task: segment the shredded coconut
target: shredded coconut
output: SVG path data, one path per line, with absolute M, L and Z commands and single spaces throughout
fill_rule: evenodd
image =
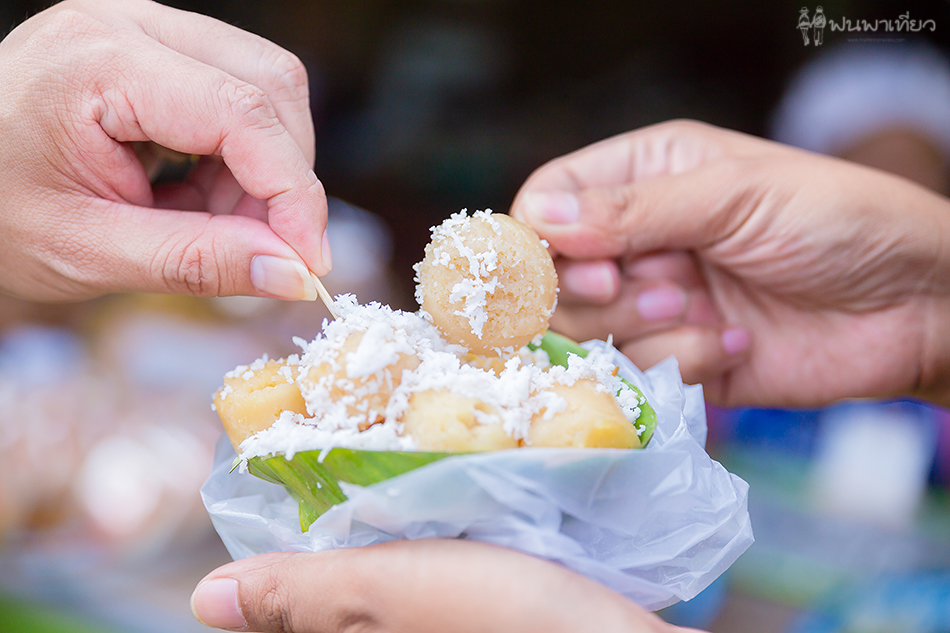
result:
M 488 223 L 496 235 L 501 235 L 501 225 L 493 218 L 491 209 L 477 211 L 469 218 L 467 209 L 463 209 L 439 225 L 431 229 L 436 265 L 456 270 L 456 265 L 446 247 L 451 246 L 462 260 L 467 264 L 467 269 L 458 271 L 465 276 L 463 280 L 455 284 L 449 293 L 448 300 L 450 304 L 463 304 L 454 313 L 468 320 L 473 334 L 480 339 L 488 319 L 486 309 L 489 298 L 498 290 L 500 282 L 495 272 L 498 266 L 498 252 L 482 238 L 464 237 L 462 231 L 470 226 L 471 220 L 480 219 Z M 416 296 L 418 303 L 422 306 L 422 292 L 418 282 L 418 263 L 415 268 L 417 284 Z
M 288 383 L 293 383 L 296 379 L 294 367 L 290 365 L 282 365 L 278 370 L 278 374 L 285 378 Z
M 412 438 L 399 435 L 397 426 L 393 424 L 379 424 L 361 432 L 355 429 L 328 429 L 297 413 L 283 411 L 271 427 L 249 437 L 240 445 L 242 464 L 252 457 L 263 457 L 282 454 L 289 460 L 298 452 L 316 450 L 326 451 L 336 447 L 370 450 L 386 450 L 409 451 L 414 450 L 416 445 Z
M 255 371 L 262 369 L 269 360 L 268 355 L 264 354 L 261 358 L 259 358 L 249 365 L 240 365 L 233 370 L 230 371 L 225 374 L 225 378 L 234 378 L 240 375 L 244 380 L 248 380 L 253 377 Z
M 232 393 L 233 389 L 230 384 L 226 384 L 219 390 L 218 395 L 222 401 L 226 399 L 228 395 Z
M 571 386 L 581 379 L 595 380 L 599 390 L 613 394 L 628 420 L 637 421 L 644 398 L 624 385 L 607 355 L 593 350 L 586 358 L 570 354 L 567 367 L 551 366 L 546 352 L 524 348 L 507 360 L 500 374 L 461 362 L 464 348 L 446 343 L 435 328 L 418 313 L 406 313 L 375 303 L 360 306 L 352 295 L 340 295 L 334 305 L 341 318 L 324 323 L 323 333 L 311 342 L 294 339 L 304 352 L 278 372 L 290 381 L 294 374 L 307 404 L 308 416 L 284 411 L 272 427 L 246 439 L 241 445 L 242 459 L 282 453 L 289 458 L 297 452 L 307 450 L 327 451 L 335 447 L 358 448 L 372 450 L 414 450 L 416 441 L 403 433 L 400 417 L 408 410 L 411 394 L 433 390 L 446 390 L 461 396 L 480 400 L 499 413 L 474 412 L 479 424 L 500 424 L 510 437 L 521 440 L 528 438 L 532 417 L 539 415 L 548 420 L 565 409 L 568 403 L 552 389 L 557 385 Z M 418 365 L 396 377 L 390 370 L 399 363 L 402 354 L 417 357 Z M 365 398 L 383 389 L 390 392 L 383 411 L 376 411 Z M 343 345 L 352 334 L 362 334 L 359 344 L 345 359 L 340 357 Z M 327 365 L 336 373 L 328 373 L 314 382 L 307 379 L 309 368 Z M 222 399 L 232 390 L 228 385 L 220 391 Z M 244 371 L 264 366 L 257 361 Z M 644 427 L 638 424 L 637 433 L 642 434 Z

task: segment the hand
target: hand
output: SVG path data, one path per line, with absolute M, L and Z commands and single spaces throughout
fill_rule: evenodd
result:
M 197 619 L 211 627 L 265 632 L 326 633 L 356 630 L 415 633 L 472 632 L 552 633 L 585 631 L 637 633 L 682 632 L 601 585 L 553 563 L 500 547 L 472 541 L 444 540 L 397 541 L 365 547 L 314 553 L 276 553 L 249 558 L 220 567 L 200 582 L 191 600 Z
M 950 205 L 947 200 L 903 179 L 870 169 L 697 123 L 675 121 L 615 137 L 548 163 L 527 179 L 513 204 L 512 214 L 534 227 L 552 245 L 561 281 L 561 294 L 552 327 L 581 340 L 613 333 L 616 345 L 640 366 L 648 366 L 675 353 L 687 382 L 702 382 L 708 399 L 716 403 L 812 406 L 846 397 L 914 395 L 950 404 Z
M 0 228 L 4 247 L 0 252 L 0 291 L 31 300 L 69 300 L 128 290 L 189 293 L 199 295 L 257 294 L 299 299 L 315 291 L 307 269 L 325 275 L 331 264 L 325 237 L 326 200 L 323 188 L 311 168 L 314 158 L 314 136 L 305 69 L 296 57 L 263 39 L 204 16 L 172 9 L 146 0 L 107 1 L 67 0 L 24 22 L 0 43 L 0 72 L 4 86 L 0 100 Z M 204 156 L 185 183 L 154 190 L 130 143 L 150 141 L 179 152 Z

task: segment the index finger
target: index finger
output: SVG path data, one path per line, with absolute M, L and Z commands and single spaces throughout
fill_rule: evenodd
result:
M 143 4 L 139 11 L 129 11 L 132 19 L 146 34 L 173 50 L 221 70 L 239 79 L 262 89 L 271 100 L 283 125 L 287 128 L 312 164 L 315 152 L 313 122 L 310 107 L 308 78 L 305 67 L 295 55 L 264 38 L 208 16 L 187 12 L 150 2 Z
M 329 252 L 324 250 L 327 209 L 325 192 L 302 149 L 281 122 L 268 96 L 260 88 L 156 43 L 144 50 L 140 46 L 134 56 L 126 55 L 114 60 L 123 68 L 111 75 L 116 83 L 100 87 L 101 102 L 96 121 L 110 138 L 119 142 L 148 139 L 175 150 L 187 153 L 220 155 L 242 188 L 253 197 L 267 202 L 268 223 L 273 231 L 296 251 L 311 270 L 322 276 L 330 270 Z M 144 77 L 139 70 L 145 66 L 153 71 Z
M 727 153 L 735 155 L 751 149 L 757 141 L 741 134 L 702 123 L 684 120 L 661 123 L 609 138 L 548 162 L 533 173 L 522 186 L 511 212 L 517 217 L 519 199 L 524 193 L 532 191 L 563 191 L 578 192 L 588 189 L 615 187 L 657 177 L 685 173 Z
M 710 170 L 725 157 L 738 157 L 759 153 L 772 144 L 743 134 L 692 121 L 673 121 L 644 128 L 605 140 L 549 162 L 532 174 L 519 191 L 512 205 L 511 215 L 531 226 L 550 243 L 552 252 L 574 259 L 594 260 L 675 248 L 693 248 L 715 238 L 698 232 L 717 227 L 726 207 L 737 195 L 728 189 L 719 197 L 709 194 L 723 189 L 722 170 Z M 715 210 L 707 208 L 715 201 Z

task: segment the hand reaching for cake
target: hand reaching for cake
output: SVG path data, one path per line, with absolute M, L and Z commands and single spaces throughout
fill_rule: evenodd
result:
M 67 0 L 24 22 L 0 43 L 0 73 L 6 79 L 0 102 L 0 163 L 0 228 L 5 240 L 0 256 L 0 291 L 32 300 L 68 300 L 132 290 L 210 295 L 251 294 L 296 299 L 317 297 L 308 270 L 324 275 L 331 267 L 325 237 L 326 201 L 322 185 L 313 172 L 314 140 L 306 72 L 295 56 L 267 41 L 205 16 L 183 12 L 143 0 L 120 2 Z M 186 183 L 154 189 L 131 144 L 146 141 L 186 154 L 203 155 Z
M 845 397 L 911 395 L 950 404 L 950 265 L 950 206 L 946 199 L 902 179 L 836 159 L 822 157 L 733 132 L 691 122 L 670 122 L 609 139 L 546 164 L 528 179 L 514 203 L 511 213 L 537 230 L 554 250 L 562 291 L 552 327 L 581 340 L 613 333 L 617 347 L 643 368 L 675 353 L 686 382 L 702 382 L 707 399 L 724 404 L 817 405 Z

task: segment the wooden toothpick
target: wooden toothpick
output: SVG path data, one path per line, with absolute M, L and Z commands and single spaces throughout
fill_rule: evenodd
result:
M 335 319 L 340 319 L 339 315 L 334 310 L 332 306 L 333 300 L 318 276 L 311 271 L 310 273 L 318 294 L 320 298 L 326 306 L 331 315 Z

